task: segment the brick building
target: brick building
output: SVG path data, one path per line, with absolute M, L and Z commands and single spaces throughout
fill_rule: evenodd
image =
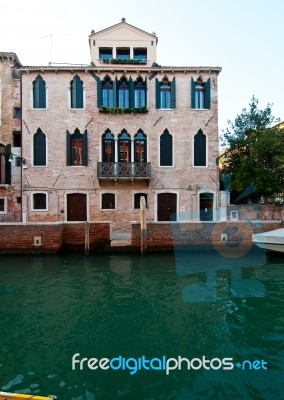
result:
M 221 67 L 161 66 L 157 63 L 156 56 L 157 37 L 127 23 L 123 18 L 120 23 L 98 32 L 93 31 L 89 37 L 91 60 L 90 65 L 62 65 L 21 67 L 22 83 L 22 111 L 23 141 L 22 154 L 26 161 L 22 179 L 23 189 L 22 202 L 24 221 L 112 221 L 113 231 L 129 232 L 130 221 L 139 221 L 140 196 L 144 196 L 146 201 L 146 217 L 148 221 L 209 221 L 218 219 L 217 211 L 219 199 L 219 179 L 216 161 L 218 154 L 218 77 Z
M 21 150 L 21 109 L 20 86 L 20 77 L 18 69 L 21 65 L 16 54 L 9 52 L 0 52 L 0 221 L 21 221 L 21 158 L 16 156 L 20 156 Z M 13 151 L 14 155 L 11 154 Z

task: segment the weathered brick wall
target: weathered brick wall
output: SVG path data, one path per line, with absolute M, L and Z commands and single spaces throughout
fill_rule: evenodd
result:
M 75 250 L 85 250 L 85 223 L 27 223 L 23 224 L 19 223 L 12 224 L 4 223 L 0 223 L 0 253 L 11 252 L 27 253 L 34 252 L 40 253 L 57 252 L 62 249 Z M 89 250 L 101 249 L 110 244 L 110 223 L 93 223 L 89 225 Z M 35 237 L 40 243 L 35 244 Z
M 63 226 L 60 224 L 28 224 L 30 223 L 23 224 L 19 223 L 11 224 L 4 224 L 0 224 L 0 252 L 19 252 L 23 253 L 28 252 L 58 252 L 62 245 L 63 233 Z M 37 245 L 35 243 L 35 237 L 40 238 L 41 244 Z
M 252 242 L 252 234 L 257 233 L 264 232 L 284 227 L 284 223 L 277 221 L 261 222 L 261 221 L 252 223 L 248 221 L 241 221 L 231 222 L 227 222 L 215 223 L 211 222 L 199 223 L 147 223 L 147 249 L 169 249 L 175 246 L 190 245 L 209 245 L 238 247 L 244 245 L 250 245 Z M 131 243 L 134 248 L 140 248 L 141 238 L 140 223 L 132 223 L 132 239 Z M 221 235 L 226 235 L 226 239 L 224 242 Z
M 102 249 L 110 244 L 110 224 L 102 222 L 94 223 L 65 223 L 63 231 L 63 248 L 69 250 L 84 250 L 86 245 L 87 239 L 87 234 L 86 229 L 89 230 L 89 250 Z

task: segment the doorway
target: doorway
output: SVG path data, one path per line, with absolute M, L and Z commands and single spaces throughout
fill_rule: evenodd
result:
M 73 194 L 68 194 L 67 197 L 67 221 L 86 221 L 87 219 L 87 203 L 86 194 L 75 193 Z

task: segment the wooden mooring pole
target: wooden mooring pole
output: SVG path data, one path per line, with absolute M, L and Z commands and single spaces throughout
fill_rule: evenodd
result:
M 89 253 L 89 223 L 87 222 L 85 222 L 85 254 L 88 255 Z
M 146 252 L 147 248 L 146 240 L 147 236 L 146 217 L 146 205 L 145 198 L 146 197 L 142 196 L 140 198 L 140 212 L 141 230 L 141 253 L 143 256 Z

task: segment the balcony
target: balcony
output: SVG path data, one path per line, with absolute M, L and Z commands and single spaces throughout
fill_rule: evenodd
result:
M 97 162 L 97 175 L 99 179 L 132 179 L 130 180 L 137 179 L 150 179 L 151 175 L 151 163 L 149 162 L 142 163 L 128 162 Z

